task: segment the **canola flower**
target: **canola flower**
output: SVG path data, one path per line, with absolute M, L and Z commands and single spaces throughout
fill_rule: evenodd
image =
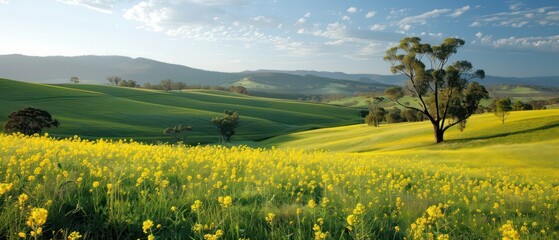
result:
M 0 219 L 12 230 L 0 230 L 0 235 L 25 238 L 75 228 L 72 223 L 81 222 L 80 229 L 88 229 L 87 238 L 110 238 L 145 239 L 151 236 L 160 239 L 185 238 L 206 239 L 279 239 L 287 235 L 300 239 L 347 239 L 351 238 L 412 239 L 500 238 L 559 239 L 559 179 L 554 181 L 534 175 L 511 174 L 505 168 L 489 171 L 482 166 L 474 168 L 436 164 L 418 159 L 405 159 L 394 156 L 378 156 L 293 149 L 265 149 L 240 146 L 205 146 L 149 145 L 127 140 L 112 141 L 104 140 L 88 141 L 76 137 L 57 140 L 42 136 L 0 135 L 0 202 Z M 108 231 L 95 231 L 101 225 Z M 125 236 L 117 234 L 125 231 Z
M 148 233 L 154 225 L 153 221 L 152 221 L 148 219 L 149 220 L 144 221 L 142 225 L 142 229 L 144 233 Z

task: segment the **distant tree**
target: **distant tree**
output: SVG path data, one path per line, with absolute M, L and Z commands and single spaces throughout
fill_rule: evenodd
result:
M 180 141 L 184 141 L 186 137 L 186 133 L 189 131 L 192 131 L 192 127 L 191 126 L 187 126 L 180 125 L 170 128 L 166 128 L 163 132 L 164 136 L 165 135 L 173 136 L 177 142 Z
M 36 133 L 40 133 L 45 128 L 55 127 L 59 127 L 60 125 L 59 121 L 53 118 L 48 112 L 43 110 L 30 107 L 26 107 L 10 114 L 4 126 L 4 132 L 9 133 L 20 132 L 26 135 L 32 135 Z
M 524 103 L 522 101 L 519 100 L 515 101 L 512 105 L 512 110 L 515 111 L 520 111 L 524 110 Z
M 160 85 L 162 89 L 168 92 L 168 91 L 172 90 L 172 88 L 173 82 L 171 80 L 167 79 L 160 81 Z
M 178 81 L 180 82 L 176 82 L 172 83 L 172 88 L 179 91 L 179 92 L 183 91 L 181 90 L 186 88 L 186 84 L 184 82 Z
M 78 84 L 79 82 L 79 78 L 75 76 L 74 76 L 70 78 L 70 82 L 75 83 L 73 84 Z
M 108 78 L 107 76 L 107 80 L 111 83 L 110 84 L 114 86 L 119 86 L 119 83 L 123 80 L 120 77 L 116 76 L 110 76 Z
M 241 86 L 231 86 L 230 89 L 231 92 L 242 94 L 247 94 L 247 89 L 245 87 Z
M 365 117 L 365 121 L 369 126 L 373 126 L 378 127 L 385 118 L 386 112 L 384 108 L 380 107 L 379 103 L 380 104 L 384 99 L 383 97 L 373 97 L 373 98 L 367 101 L 369 112 L 367 116 Z
M 395 107 L 392 110 L 388 111 L 385 115 L 385 119 L 387 123 L 396 123 L 403 122 L 403 118 L 401 112 L 402 112 L 399 108 Z
M 422 121 L 423 115 L 422 113 L 412 109 L 405 109 L 402 114 L 403 119 L 408 122 L 413 122 Z
M 359 110 L 358 112 L 358 116 L 362 118 L 364 118 L 369 114 L 369 110 Z
M 224 116 L 220 117 L 216 117 L 211 120 L 212 124 L 217 127 L 217 129 L 219 136 L 219 142 L 222 143 L 226 143 L 230 142 L 230 138 L 235 134 L 235 129 L 238 125 L 239 119 L 239 115 L 237 111 L 224 110 Z
M 529 103 L 535 111 L 536 110 L 546 109 L 546 104 L 547 106 L 548 102 L 544 100 L 533 100 Z
M 509 115 L 511 110 L 513 110 L 512 104 L 510 99 L 507 97 L 505 98 L 499 99 L 495 99 L 495 109 L 494 114 L 501 120 L 502 124 L 504 124 L 507 116 Z
M 408 79 L 406 87 L 393 87 L 386 90 L 385 95 L 403 107 L 421 112 L 430 121 L 433 126 L 436 143 L 444 142 L 444 132 L 454 125 L 460 124 L 461 128 L 465 127 L 466 120 L 477 110 L 480 100 L 488 97 L 488 93 L 484 87 L 477 83 L 469 81 L 477 78 L 482 79 L 486 76 L 483 70 L 474 70 L 471 63 L 467 61 L 458 61 L 449 65 L 450 58 L 465 44 L 464 40 L 453 38 L 447 38 L 439 45 L 422 44 L 419 37 L 406 37 L 401 40 L 399 45 L 388 50 L 384 59 L 390 63 L 392 74 L 401 73 Z M 407 93 L 417 100 L 420 107 L 408 106 L 398 101 Z
M 139 87 L 139 83 L 138 85 L 135 80 L 123 80 L 119 82 L 119 86 L 126 87 L 130 87 L 132 88 Z

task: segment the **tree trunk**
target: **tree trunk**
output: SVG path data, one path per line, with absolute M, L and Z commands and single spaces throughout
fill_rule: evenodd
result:
M 434 130 L 434 132 L 436 143 L 440 143 L 444 141 L 444 132 L 443 130 L 439 128 L 438 124 L 434 125 L 433 124 Z

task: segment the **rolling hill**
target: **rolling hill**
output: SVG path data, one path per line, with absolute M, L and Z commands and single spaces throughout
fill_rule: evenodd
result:
M 163 129 L 181 124 L 193 126 L 194 131 L 189 133 L 188 144 L 215 142 L 217 139 L 216 128 L 210 125 L 210 119 L 221 115 L 225 109 L 236 110 L 240 113 L 240 125 L 232 141 L 255 141 L 302 130 L 352 124 L 360 121 L 354 109 L 327 105 L 254 97 L 219 91 L 203 90 L 192 90 L 180 92 L 168 92 L 97 85 L 77 84 L 47 85 L 0 79 L 0 120 L 1 125 L 10 113 L 24 107 L 30 106 L 46 110 L 61 122 L 62 127 L 47 130 L 51 135 L 65 137 L 76 135 L 85 138 L 132 138 L 142 141 L 166 141 L 171 138 L 162 135 Z
M 363 124 L 329 128 L 293 133 L 276 137 L 260 142 L 261 146 L 275 146 L 279 148 L 289 148 L 318 149 L 334 152 L 346 152 L 368 154 L 373 158 L 402 159 L 419 159 L 440 164 L 474 167 L 482 166 L 496 168 L 500 168 L 504 164 L 522 173 L 533 174 L 544 177 L 550 177 L 556 182 L 559 176 L 556 170 L 559 166 L 557 159 L 559 155 L 559 108 L 550 110 L 526 111 L 511 112 L 504 125 L 491 113 L 476 115 L 469 118 L 466 129 L 461 133 L 456 127 L 449 129 L 445 135 L 445 142 L 438 144 L 434 143 L 433 128 L 428 121 L 411 123 L 383 124 L 379 127 L 370 127 Z

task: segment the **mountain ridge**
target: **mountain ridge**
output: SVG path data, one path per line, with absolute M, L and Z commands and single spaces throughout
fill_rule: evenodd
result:
M 7 55 L 0 55 L 0 77 L 30 82 L 47 83 L 68 83 L 71 76 L 78 76 L 83 83 L 108 84 L 106 77 L 115 75 L 127 80 L 131 79 L 141 84 L 148 83 L 157 83 L 163 79 L 170 79 L 174 81 L 182 81 L 188 84 L 201 85 L 230 86 L 248 77 L 254 79 L 263 80 L 262 73 L 277 74 L 272 77 L 277 85 L 283 85 L 287 82 L 306 81 L 312 81 L 320 79 L 323 83 L 320 88 L 332 87 L 342 81 L 346 85 L 361 85 L 363 91 L 381 90 L 392 85 L 401 85 L 407 80 L 401 75 L 361 74 L 351 74 L 340 72 L 335 72 L 304 70 L 262 70 L 235 72 L 224 72 L 203 70 L 178 64 L 169 63 L 141 57 L 134 58 L 125 56 L 111 55 L 104 56 L 96 55 L 71 56 L 30 56 L 19 54 L 11 54 Z M 479 81 L 485 85 L 498 85 L 505 84 L 559 87 L 559 76 L 529 77 L 504 77 L 487 75 L 486 79 Z M 349 93 L 360 89 L 346 89 L 335 89 L 331 91 Z M 287 89 L 283 92 L 301 92 L 300 89 Z M 248 89 L 259 91 L 263 89 Z

